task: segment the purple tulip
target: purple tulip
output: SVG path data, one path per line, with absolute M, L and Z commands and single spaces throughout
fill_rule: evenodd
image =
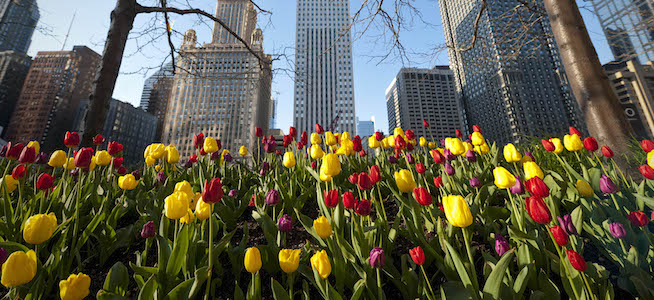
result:
M 286 233 L 291 232 L 292 228 L 292 221 L 291 217 L 286 214 L 284 214 L 278 221 L 278 228 L 280 232 L 284 232 Z
M 524 156 L 526 157 L 530 157 L 532 161 L 535 161 L 535 159 L 531 152 L 526 151 L 525 153 L 524 151 Z
M 8 251 L 6 249 L 2 248 L 0 248 L 0 267 L 5 262 L 9 255 Z
M 139 180 L 140 178 L 140 174 L 139 170 L 136 170 L 130 173 L 131 174 L 135 177 L 135 180 Z
M 472 177 L 469 181 L 470 186 L 474 188 L 478 188 L 482 186 L 481 185 L 480 180 L 476 177 Z
M 218 151 L 211 153 L 210 158 L 210 159 L 216 161 L 214 160 L 219 160 L 222 153 L 222 151 Z
M 470 162 L 476 162 L 477 160 L 476 154 L 472 150 L 468 150 L 466 153 L 466 159 Z
M 495 234 L 495 250 L 499 256 L 501 256 L 510 249 L 510 246 L 507 240 L 500 234 Z
M 444 156 L 446 160 L 450 161 L 455 159 L 456 157 L 450 150 L 446 148 L 443 153 Z
M 279 198 L 279 193 L 275 189 L 271 189 L 266 195 L 266 204 L 270 206 L 274 206 L 278 204 L 280 199 Z
M 193 164 L 194 163 L 190 160 L 188 160 L 184 163 L 183 167 L 186 169 L 190 168 Z
M 444 164 L 444 168 L 447 175 L 451 176 L 455 174 L 455 170 L 449 162 L 447 162 Z
M 395 156 L 389 156 L 388 159 L 389 163 L 393 164 L 397 163 L 397 160 Z
M 144 224 L 141 233 L 141 237 L 145 239 L 151 238 L 155 236 L 156 232 L 155 231 L 155 227 L 153 221 L 148 221 L 148 222 Z
M 268 171 L 270 168 L 270 164 L 268 162 L 264 162 L 263 161 L 262 166 L 261 168 L 266 171 Z
M 317 163 L 316 161 L 312 161 L 311 164 L 311 168 L 314 170 L 318 169 L 317 168 Z
M 518 195 L 520 195 L 524 193 L 525 191 L 524 185 L 523 184 L 517 175 L 516 177 L 515 175 L 516 183 L 510 189 L 511 193 Z
M 229 191 L 228 196 L 233 198 L 234 197 L 238 196 L 237 195 L 237 190 L 235 189 L 233 189 Z
M 414 164 L 415 162 L 414 158 L 411 153 L 406 153 L 405 155 L 408 163 L 410 164 Z
M 379 247 L 374 247 L 370 252 L 370 256 L 368 260 L 368 262 L 372 268 L 381 268 L 384 266 L 385 262 L 385 258 L 384 251 L 383 249 Z
M 441 147 L 445 147 L 445 139 L 441 139 L 440 142 Z
M 617 192 L 618 188 L 617 187 L 609 177 L 603 174 L 599 181 L 601 191 L 606 194 L 612 194 Z
M 621 223 L 615 222 L 609 224 L 609 228 L 611 235 L 615 238 L 621 239 L 625 237 L 626 236 L 626 232 L 624 227 Z
M 231 162 L 233 159 L 232 155 L 230 153 L 226 153 L 223 157 L 225 162 Z
M 155 178 L 156 184 L 160 186 L 164 184 L 167 178 L 166 173 L 165 175 L 164 171 L 161 171 L 156 174 Z
M 40 152 L 37 156 L 35 163 L 38 164 L 43 165 L 47 163 L 49 159 L 49 157 L 46 153 L 42 152 Z
M 270 139 L 264 146 L 264 151 L 267 153 L 273 153 L 275 150 L 277 145 L 274 139 Z
M 565 232 L 569 235 L 578 235 L 578 233 L 572 221 L 571 217 L 568 213 L 567 215 L 557 216 L 560 225 Z

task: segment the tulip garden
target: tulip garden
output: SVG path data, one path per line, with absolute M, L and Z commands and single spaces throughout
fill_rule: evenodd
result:
M 260 146 L 251 150 L 242 145 L 236 154 L 223 149 L 220 140 L 200 134 L 193 136 L 196 152 L 189 157 L 181 157 L 174 145 L 152 144 L 146 148 L 141 164 L 129 166 L 123 164 L 121 144 L 98 135 L 93 140 L 94 145 L 80 145 L 78 133 L 67 133 L 59 150 L 49 154 L 40 152 L 39 142 L 11 143 L 2 149 L 0 163 L 3 173 L 0 186 L 0 263 L 2 267 L 0 294 L 6 299 L 421 299 L 577 299 L 654 298 L 654 248 L 649 215 L 654 207 L 654 142 L 645 140 L 631 157 L 641 157 L 639 172 L 627 172 L 611 149 L 571 127 L 568 135 L 517 145 L 499 145 L 485 139 L 479 126 L 469 135 L 436 140 L 431 136 L 418 137 L 410 130 L 395 129 L 392 135 L 375 134 L 369 138 L 326 132 L 317 124 L 315 132 L 298 134 L 292 126 L 283 140 L 283 149 L 272 136 L 266 138 L 258 127 L 252 134 Z

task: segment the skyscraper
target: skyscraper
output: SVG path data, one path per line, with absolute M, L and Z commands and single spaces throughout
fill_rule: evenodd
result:
M 237 40 L 227 36 L 219 24 L 215 24 L 211 43 L 198 46 L 195 30 L 187 30 L 181 48 L 172 90 L 167 109 L 162 137 L 164 143 L 176 145 L 181 155 L 188 156 L 194 152 L 192 137 L 200 131 L 209 136 L 221 139 L 223 147 L 233 152 L 244 144 L 250 149 L 256 146 L 256 141 L 253 137 L 254 127 L 260 127 L 267 131 L 270 116 L 271 86 L 272 77 L 270 56 L 263 53 L 263 38 L 261 30 L 256 27 L 256 13 L 251 2 L 247 0 L 218 0 L 217 5 L 217 16 L 241 36 L 261 59 L 261 61 Z
M 21 53 L 26 53 L 30 45 L 33 32 L 40 17 L 40 15 L 36 0 L 0 0 L 0 51 L 11 50 Z
M 172 61 L 166 63 L 158 70 L 153 74 L 145 80 L 140 102 L 139 107 L 147 111 L 150 105 L 150 103 L 154 101 L 150 97 L 152 93 L 153 87 L 156 83 L 158 81 L 163 78 L 174 78 Z M 159 99 L 154 99 L 155 100 Z
M 62 143 L 65 132 L 73 128 L 73 121 L 81 99 L 87 98 L 91 91 L 93 79 L 101 58 L 99 54 L 84 46 L 74 46 L 72 51 L 46 51 L 38 52 L 30 67 L 9 125 L 6 136 L 8 140 L 19 142 L 27 142 L 31 140 L 39 141 L 46 151 L 59 147 Z
M 397 127 L 414 130 L 416 136 L 430 137 L 431 133 L 435 139 L 440 139 L 454 135 L 456 129 L 462 128 L 462 113 L 457 95 L 453 73 L 448 66 L 436 66 L 431 69 L 409 68 L 402 68 L 386 90 L 387 109 L 390 133 Z M 426 120 L 430 124 L 430 132 L 424 128 L 422 120 Z
M 316 123 L 321 124 L 326 130 L 339 131 L 348 131 L 354 135 L 356 130 L 354 96 L 353 89 L 351 35 L 349 28 L 349 0 L 297 0 L 296 33 L 296 49 L 295 58 L 296 66 L 294 96 L 294 125 L 299 132 L 306 131 L 311 133 Z
M 569 125 L 585 130 L 578 106 L 570 91 L 548 19 L 523 7 L 516 7 L 513 0 L 498 0 L 489 3 L 480 16 L 478 26 L 475 25 L 482 4 L 482 0 L 458 1 L 438 0 L 447 44 L 454 47 L 448 47 L 449 58 L 456 82 L 456 87 L 464 109 L 465 122 L 467 127 L 477 124 L 483 129 L 486 137 L 499 142 L 516 142 L 528 137 L 564 133 Z M 475 31 L 478 38 L 473 46 L 472 42 Z M 544 7 L 539 3 L 540 9 L 544 11 Z
M 0 136 L 3 136 L 9 124 L 11 116 L 14 110 L 20 94 L 20 92 L 28 72 L 32 60 L 30 57 L 12 50 L 0 52 L 0 109 Z
M 646 0 L 592 0 L 593 5 L 610 47 L 617 62 L 621 62 L 635 59 L 642 64 L 648 61 L 654 61 L 654 2 Z
M 374 117 L 371 118 L 371 120 L 360 120 L 357 116 L 357 133 L 361 138 L 368 137 L 373 135 L 375 131 L 375 126 Z
M 164 123 L 165 117 L 174 79 L 172 62 L 166 64 L 145 81 L 140 104 L 140 108 L 148 112 L 157 118 L 157 128 L 154 141 L 161 141 L 164 127 Z

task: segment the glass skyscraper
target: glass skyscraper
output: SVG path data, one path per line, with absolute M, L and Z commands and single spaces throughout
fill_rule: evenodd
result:
M 438 0 L 447 44 L 450 65 L 454 72 L 457 92 L 464 108 L 464 122 L 468 128 L 475 124 L 481 126 L 486 137 L 499 142 L 516 142 L 529 137 L 564 133 L 569 126 L 576 126 L 583 130 L 584 126 L 577 103 L 571 94 L 548 19 L 525 8 L 516 7 L 514 0 L 498 0 L 489 2 L 479 18 L 476 43 L 472 45 L 476 20 L 482 4 L 482 0 L 455 1 L 449 0 Z
M 0 0 L 0 51 L 11 50 L 21 53 L 26 53 L 30 45 L 33 33 L 40 16 L 39 10 L 37 5 L 36 0 Z
M 296 66 L 294 96 L 294 125 L 299 132 L 306 131 L 311 133 L 316 123 L 321 124 L 325 130 L 341 131 L 349 131 L 353 136 L 356 131 L 354 98 L 353 89 L 351 35 L 348 26 L 350 21 L 349 6 L 349 0 L 297 0 L 296 39 L 296 51 L 295 58 Z
M 617 62 L 621 62 L 634 59 L 644 64 L 649 61 L 654 61 L 654 3 L 650 0 L 593 0 L 592 2 L 596 13 L 603 29 L 610 47 Z

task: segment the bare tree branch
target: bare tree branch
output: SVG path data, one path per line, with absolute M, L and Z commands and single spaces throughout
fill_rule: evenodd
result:
M 175 54 L 175 49 L 171 36 L 171 29 L 168 16 L 168 12 L 164 10 L 164 17 L 166 29 L 167 38 L 171 53 L 172 61 L 172 70 L 173 74 L 175 74 L 176 68 L 175 57 L 174 52 Z M 161 0 L 161 7 L 165 9 L 167 5 L 166 0 Z

